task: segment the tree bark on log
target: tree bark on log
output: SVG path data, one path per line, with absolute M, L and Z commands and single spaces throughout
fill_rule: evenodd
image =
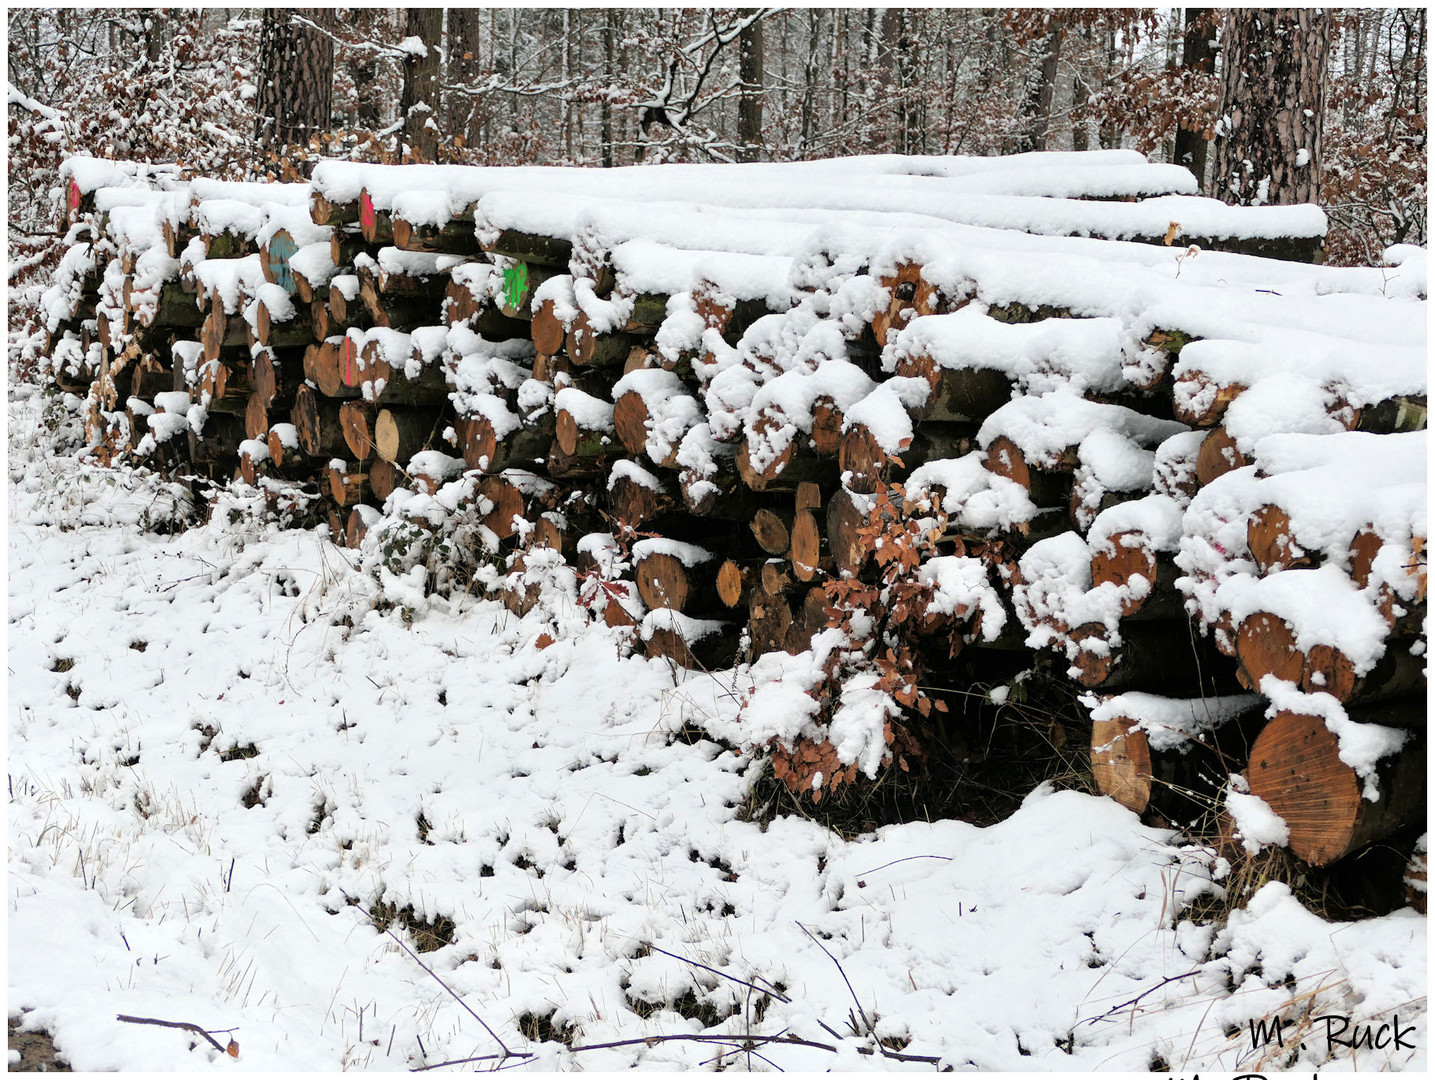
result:
M 306 384 L 298 389 L 291 415 L 291 421 L 297 430 L 300 446 L 305 453 L 313 457 L 331 457 L 341 454 L 344 448 L 343 430 L 339 417 L 339 402 L 327 399 Z

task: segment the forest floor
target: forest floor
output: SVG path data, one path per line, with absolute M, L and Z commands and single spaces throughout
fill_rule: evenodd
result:
M 1109 800 L 1042 782 L 994 825 L 942 819 L 886 825 L 846 839 L 814 820 L 756 804 L 766 763 L 722 738 L 767 667 L 696 675 L 630 653 L 615 632 L 555 606 L 517 618 L 492 601 L 464 596 L 396 607 L 324 530 L 280 529 L 239 492 L 217 500 L 208 521 L 165 532 L 188 512 L 183 495 L 148 474 L 87 466 L 74 457 L 75 427 L 35 388 L 12 384 L 9 411 L 8 989 L 13 1069 L 17 1017 L 77 1070 L 194 1070 L 216 1065 L 232 1038 L 242 1070 L 412 1069 L 465 1059 L 544 1070 L 642 1068 L 1100 1070 L 1426 1069 L 1426 920 L 1409 909 L 1350 923 L 1325 921 L 1272 881 L 1235 909 L 1218 901 L 1231 870 L 1208 849 L 1141 821 Z M 1328 1041 L 1326 1015 L 1387 1034 L 1379 1050 Z M 208 1033 L 118 1020 L 119 1015 L 195 1025 Z

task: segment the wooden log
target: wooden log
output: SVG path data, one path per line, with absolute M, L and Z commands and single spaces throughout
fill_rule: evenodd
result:
M 822 539 L 820 526 L 816 514 L 811 509 L 800 509 L 795 512 L 790 534 L 791 540 L 788 552 L 796 579 L 805 582 L 811 582 L 819 571 L 822 561 Z
M 153 403 L 156 395 L 173 389 L 174 374 L 172 369 L 156 363 L 136 365 L 132 374 L 129 390 L 129 396 L 138 398 L 146 402 Z
M 1149 737 L 1134 718 L 1121 715 L 1093 722 L 1090 739 L 1092 772 L 1098 791 L 1138 814 L 1154 812 L 1171 824 L 1190 825 L 1200 820 L 1217 802 L 1231 774 L 1244 768 L 1253 742 L 1264 725 L 1264 702 L 1259 702 L 1200 736 L 1181 735 L 1178 747 L 1153 751 Z M 1168 733 L 1167 741 L 1176 738 L 1175 733 Z
M 1199 484 L 1204 486 L 1227 472 L 1249 465 L 1251 461 L 1240 451 L 1234 438 L 1228 434 L 1223 426 L 1213 428 L 1202 443 L 1196 460 L 1196 474 Z
M 373 324 L 368 310 L 361 297 L 361 285 L 357 275 L 341 275 L 331 280 L 328 298 L 329 319 L 336 325 L 346 329 L 350 327 L 366 327 Z
M 328 493 L 336 506 L 343 508 L 352 507 L 363 501 L 369 492 L 367 474 L 361 471 L 362 465 L 357 462 L 346 462 L 344 468 L 326 467 Z
M 359 221 L 359 208 L 357 202 L 331 202 L 316 189 L 310 192 L 310 215 L 313 222 L 318 225 L 329 225 L 340 226 Z
M 1277 504 L 1266 504 L 1254 511 L 1247 519 L 1247 542 L 1251 555 L 1262 575 L 1273 573 L 1283 569 L 1315 567 L 1319 561 L 1318 554 L 1307 553 L 1295 540 L 1292 522 L 1288 513 Z
M 460 418 L 455 426 L 463 456 L 470 468 L 481 469 L 486 472 L 496 472 L 513 467 L 530 469 L 547 463 L 554 439 L 554 419 L 550 411 L 535 427 L 522 426 L 500 440 L 490 420 L 481 414 Z
M 1074 447 L 1065 452 L 1054 468 L 1037 468 L 1029 465 L 1020 447 L 1006 436 L 998 436 L 989 443 L 984 460 L 984 465 L 988 471 L 1016 482 L 1028 491 L 1033 502 L 1039 507 L 1067 507 L 1070 503 L 1073 484 L 1073 472 L 1077 463 Z
M 593 330 L 586 313 L 580 311 L 565 335 L 565 350 L 574 363 L 582 366 L 607 368 L 621 365 L 626 361 L 636 342 L 632 336 L 618 332 L 601 334 Z
M 1395 699 L 1416 693 L 1423 694 L 1425 689 L 1424 657 L 1411 655 L 1409 642 L 1387 641 L 1385 652 L 1370 671 L 1361 677 L 1356 675 L 1354 662 L 1340 649 L 1326 644 L 1315 644 L 1307 651 L 1300 682 L 1302 689 L 1309 693 L 1320 692 L 1328 693 L 1344 704 L 1370 703 Z
M 381 460 L 398 465 L 406 465 L 414 455 L 427 447 L 434 433 L 436 418 L 431 412 L 417 409 L 386 408 L 376 411 L 372 426 L 374 451 Z
M 1427 398 L 1424 394 L 1394 396 L 1361 408 L 1348 407 L 1344 410 L 1337 410 L 1335 414 L 1349 430 L 1363 431 L 1384 434 L 1421 430 L 1427 427 Z
M 787 600 L 780 596 L 773 596 L 761 590 L 753 590 L 749 597 L 749 615 L 747 624 L 752 660 L 768 653 L 785 650 L 787 644 L 788 634 L 792 624 L 792 612 Z
M 791 529 L 793 522 L 793 513 L 762 507 L 753 517 L 750 523 L 750 529 L 762 550 L 773 556 L 786 556 L 791 545 Z
M 822 586 L 808 588 L 800 603 L 792 605 L 793 617 L 784 642 L 784 650 L 790 654 L 795 655 L 811 649 L 813 637 L 832 624 L 827 611 L 828 599 Z
M 377 209 L 371 196 L 367 189 L 363 189 L 360 194 L 358 205 L 358 219 L 362 235 L 365 241 L 372 245 L 389 244 L 393 241 L 392 220 L 388 211 Z
M 1362 779 L 1339 756 L 1339 741 L 1321 718 L 1282 710 L 1267 724 L 1252 749 L 1248 777 L 1252 793 L 1267 803 L 1288 825 L 1290 850 L 1312 866 L 1325 866 L 1360 847 L 1422 820 L 1425 812 L 1425 756 L 1423 732 L 1377 764 L 1379 801 L 1362 798 Z M 1390 725 L 1390 712 L 1358 713 L 1351 719 Z
M 300 448 L 311 457 L 330 457 L 342 453 L 344 446 L 343 428 L 339 418 L 339 402 L 326 398 L 307 384 L 299 386 L 291 413 L 291 421 L 297 431 Z
M 716 593 L 720 601 L 725 607 L 732 609 L 744 602 L 753 589 L 758 577 L 758 564 L 751 560 L 743 562 L 728 558 L 719 567 L 715 582 Z
M 1156 329 L 1143 342 L 1149 351 L 1148 355 L 1154 362 L 1128 367 L 1126 377 L 1138 390 L 1150 391 L 1165 383 L 1169 384 L 1168 376 L 1184 345 L 1195 339 L 1183 332 L 1166 329 Z
M 698 600 L 716 601 L 717 595 L 714 586 L 716 564 L 710 558 L 707 564 L 698 563 L 688 566 L 682 558 L 668 551 L 642 551 L 635 549 L 634 577 L 640 597 L 649 609 L 664 608 L 690 613 L 700 607 L 712 608 L 713 603 L 699 604 Z M 704 565 L 710 567 L 707 574 L 701 572 Z
M 752 323 L 770 312 L 764 300 L 759 298 L 735 299 L 710 279 L 703 276 L 693 288 L 692 293 L 696 311 L 706 327 L 716 329 L 729 344 L 735 344 Z
M 240 445 L 245 439 L 244 424 L 242 416 L 210 412 L 200 433 L 196 434 L 191 427 L 187 432 L 190 461 L 198 463 L 237 463 Z
M 628 463 L 630 467 L 624 468 L 615 467 L 609 478 L 607 500 L 609 512 L 614 521 L 634 530 L 641 528 L 643 524 L 656 518 L 674 505 L 674 499 L 662 482 L 645 471 Z
M 218 402 L 244 402 L 253 390 L 250 365 L 241 352 L 237 356 L 234 351 L 226 351 L 222 359 L 207 360 L 200 365 L 198 387 L 201 395 L 207 395 L 210 401 L 206 407 L 214 410 L 223 411 L 223 406 L 217 406 Z
M 796 577 L 789 561 L 782 558 L 767 559 L 762 566 L 759 578 L 759 586 L 769 597 L 780 597 L 806 590 L 804 585 Z
M 557 353 L 564 349 L 567 336 L 567 328 L 556 313 L 555 302 L 550 299 L 542 302 L 533 313 L 530 325 L 530 333 L 536 350 L 539 354 L 550 355 Z
M 501 313 L 509 318 L 531 321 L 533 316 L 532 305 L 533 293 L 544 283 L 559 272 L 554 268 L 520 261 L 503 269 L 503 289 L 499 306 Z
M 737 471 L 743 482 L 754 491 L 795 491 L 798 484 L 821 478 L 831 472 L 831 464 L 819 459 L 812 450 L 802 444 L 803 440 L 795 435 L 782 451 L 758 464 L 751 453 L 752 444 L 746 436 L 739 445 L 735 459 Z M 781 422 L 767 414 L 758 418 L 754 426 L 760 434 L 775 429 Z
M 848 476 L 846 486 L 855 492 L 867 494 L 875 492 L 884 484 L 905 475 L 928 460 L 961 457 L 977 448 L 977 430 L 973 425 L 929 422 L 916 429 L 910 441 L 893 453 L 888 453 L 864 423 L 849 424 L 841 442 L 838 458 L 839 469 Z
M 1242 620 L 1235 634 L 1236 658 L 1239 664 L 1238 677 L 1244 687 L 1258 691 L 1262 677 L 1269 674 L 1299 686 L 1305 667 L 1305 654 L 1297 647 L 1294 632 L 1284 620 L 1268 612 L 1256 612 Z
M 361 397 L 361 390 L 357 387 L 345 385 L 342 376 L 342 359 L 345 348 L 352 348 L 353 337 L 330 338 L 307 348 L 304 354 L 303 367 L 305 378 L 314 384 L 325 397 L 337 399 Z
M 1153 492 L 1170 497 L 1183 507 L 1188 505 L 1199 489 L 1200 485 L 1196 469 L 1200 446 L 1205 437 L 1199 432 L 1186 432 L 1169 438 L 1157 448 L 1153 480 Z
M 314 341 L 312 319 L 300 319 L 297 315 L 281 322 L 274 319 L 266 302 L 262 298 L 257 305 L 254 334 L 261 345 L 272 347 L 285 347 L 306 346 Z
M 414 223 L 400 215 L 391 215 L 391 228 L 394 247 L 411 251 L 447 253 L 457 255 L 473 255 L 480 250 L 470 213 L 467 217 L 461 215 L 450 220 L 442 226 Z
M 563 272 L 567 271 L 573 252 L 572 242 L 562 237 L 550 237 L 503 228 L 491 243 L 481 243 L 482 250 L 522 262 L 534 263 Z
M 845 489 L 839 489 L 828 501 L 826 516 L 826 533 L 829 550 L 837 572 L 858 575 L 869 563 L 871 556 L 867 543 L 859 534 L 859 530 L 869 524 L 867 510 Z
M 361 400 L 345 401 L 340 407 L 339 415 L 345 443 L 354 458 L 360 463 L 367 462 L 374 452 L 374 424 L 377 410 L 373 403 Z
M 359 549 L 366 535 L 371 523 L 377 520 L 377 516 L 371 507 L 355 506 L 348 517 L 345 532 L 345 546 L 351 549 Z
M 242 318 L 230 319 L 225 313 L 222 304 L 212 304 L 201 328 L 200 340 L 204 347 L 205 360 L 218 360 L 225 348 L 247 344 L 247 326 Z
M 359 297 L 374 326 L 385 327 L 405 332 L 433 322 L 437 304 L 423 295 L 398 294 L 389 295 L 381 293 L 375 279 L 361 274 Z
M 269 411 L 260 394 L 254 392 L 249 395 L 246 406 L 244 425 L 246 438 L 253 440 L 266 440 L 270 428 Z
M 881 276 L 880 283 L 890 294 L 889 305 L 872 316 L 871 327 L 877 344 L 882 347 L 914 318 L 949 309 L 944 297 L 922 274 L 920 265 L 909 262 L 900 263 L 893 274 Z
M 167 281 L 162 284 L 157 302 L 152 309 L 146 308 L 136 314 L 136 322 L 142 328 L 161 328 L 165 327 L 188 328 L 202 326 L 204 317 L 198 308 L 192 295 L 184 291 L 178 281 Z M 126 287 L 130 284 L 127 278 Z
M 270 455 L 270 459 L 276 468 L 283 468 L 302 465 L 305 457 L 299 445 L 297 429 L 291 422 L 272 425 L 267 438 L 267 445 Z
M 376 501 L 383 502 L 395 490 L 402 486 L 402 473 L 397 466 L 375 455 L 372 459 L 367 462 L 370 490 Z
M 1189 697 L 1237 689 L 1228 673 L 1230 665 L 1221 663 L 1213 647 L 1197 637 L 1186 621 L 1121 622 L 1121 644 L 1115 647 L 1106 646 L 1109 636 L 1104 623 L 1087 623 L 1069 630 L 1067 637 L 1078 644 L 1089 642 L 1097 648 L 1082 648 L 1066 673 L 1081 686 L 1117 691 L 1144 690 Z
M 267 349 L 255 355 L 251 367 L 251 380 L 254 393 L 258 395 L 265 408 L 291 405 L 293 396 L 304 379 L 304 365 L 303 356 L 292 351 Z
M 1140 613 L 1148 617 L 1167 618 L 1179 616 L 1184 610 L 1184 602 L 1173 584 L 1179 573 L 1170 556 L 1156 551 L 1144 534 L 1137 530 L 1126 530 L 1112 534 L 1104 543 L 1093 545 L 1091 561 L 1091 579 L 1093 588 L 1109 583 L 1121 589 L 1131 589 L 1132 594 L 1122 597 L 1121 614 L 1123 618 L 1135 617 Z M 1139 577 L 1147 583 L 1147 591 L 1138 594 L 1132 581 Z
M 261 267 L 266 281 L 283 287 L 291 296 L 297 294 L 297 285 L 290 262 L 293 255 L 297 253 L 298 246 L 288 229 L 280 228 L 274 232 L 268 241 L 261 248 Z
M 330 259 L 335 268 L 352 268 L 357 255 L 370 253 L 371 245 L 363 238 L 362 233 L 356 224 L 347 227 L 334 229 L 331 235 L 330 248 Z
M 1248 388 L 1238 382 L 1218 383 L 1207 372 L 1197 369 L 1180 376 L 1177 380 L 1177 391 L 1174 401 L 1174 414 L 1176 419 L 1194 427 L 1210 428 L 1220 423 L 1229 404 Z
M 594 458 L 608 452 L 612 444 L 611 413 L 600 416 L 592 416 L 582 413 L 576 413 L 565 407 L 559 407 L 556 412 L 555 423 L 555 442 L 565 455 L 571 457 Z M 588 420 L 598 421 L 590 427 Z M 597 405 L 602 406 L 607 404 L 598 400 Z
M 939 367 L 932 358 L 923 353 L 905 357 L 898 362 L 894 375 L 925 378 L 931 388 L 926 403 L 911 409 L 914 420 L 931 420 L 979 423 L 1010 400 L 1013 392 L 1012 382 L 1004 372 L 989 368 L 967 368 L 955 369 Z

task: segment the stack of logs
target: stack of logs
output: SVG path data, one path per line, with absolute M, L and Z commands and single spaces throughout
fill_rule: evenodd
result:
M 431 493 L 476 470 L 488 527 L 510 555 L 503 602 L 522 612 L 537 592 L 514 584 L 535 549 L 551 548 L 582 571 L 594 567 L 593 534 L 619 538 L 639 600 L 609 603 L 608 622 L 634 625 L 648 652 L 690 667 L 720 667 L 778 650 L 799 654 L 828 623 L 825 582 L 876 571 L 863 536 L 875 493 L 904 481 L 907 513 L 942 514 L 943 535 L 930 552 L 983 559 L 1011 614 L 1001 637 L 980 634 L 975 617 L 949 631 L 927 662 L 936 673 L 960 648 L 1046 651 L 1079 686 L 1132 706 L 1093 725 L 1093 758 L 1099 786 L 1136 811 L 1173 815 L 1166 796 L 1236 772 L 1290 824 L 1292 850 L 1318 866 L 1419 821 L 1424 801 L 1424 516 L 1396 536 L 1373 520 L 1349 537 L 1345 555 L 1305 551 L 1297 514 L 1275 502 L 1251 506 L 1235 567 L 1190 575 L 1341 573 L 1388 627 L 1378 664 L 1361 666 L 1326 641 L 1305 646 L 1280 614 L 1191 603 L 1175 588 L 1192 500 L 1257 457 L 1222 421 L 1257 378 L 1219 377 L 1181 357 L 1196 335 L 1179 325 L 1139 328 L 1035 296 L 1023 303 L 874 245 L 850 265 L 819 247 L 777 255 L 738 249 L 745 270 L 725 281 L 692 258 L 664 289 L 578 235 L 515 228 L 478 202 L 453 210 L 442 225 L 410 219 L 364 190 L 355 201 L 331 201 L 319 185 L 130 185 L 119 199 L 70 183 L 71 246 L 47 302 L 51 373 L 62 389 L 83 399 L 90 451 L 104 462 L 135 458 L 189 474 L 320 494 L 337 543 L 358 547 L 398 488 Z M 1368 777 L 1344 763 L 1325 713 L 1273 706 L 1254 693 L 1201 735 L 1153 740 L 1136 690 L 1187 699 L 1262 687 L 1265 675 L 1336 700 L 1350 723 L 1389 725 L 1411 736 Z M 1426 426 L 1422 380 L 1375 401 L 1327 393 L 1333 425 L 1393 440 Z M 919 317 L 943 319 L 991 352 L 953 362 Z M 1143 462 L 1144 475 L 1103 468 L 1103 460 Z M 985 498 L 1019 512 L 983 516 L 974 509 Z M 860 283 L 875 303 L 841 306 Z M 1249 259 L 1252 276 L 1279 264 Z M 1392 571 L 1381 550 L 1404 553 Z

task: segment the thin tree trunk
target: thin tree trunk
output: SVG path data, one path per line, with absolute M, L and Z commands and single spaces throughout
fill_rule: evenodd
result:
M 616 45 L 618 12 L 611 9 L 605 11 L 602 35 L 603 53 L 603 69 L 606 82 L 611 85 L 616 75 Z M 614 135 L 612 105 L 605 94 L 600 103 L 600 141 L 601 163 L 604 168 L 612 168 L 614 164 Z
M 741 88 L 738 110 L 738 145 L 737 157 L 739 161 L 755 161 L 760 157 L 762 146 L 764 59 L 763 19 L 756 19 L 739 32 L 739 76 Z M 744 18 L 754 13 L 753 9 L 744 9 L 740 13 Z
M 1210 9 L 1185 9 L 1182 68 L 1208 75 L 1214 72 L 1215 52 L 1214 42 L 1215 34 L 1214 11 Z M 1198 184 L 1204 191 L 1208 144 L 1201 129 L 1188 127 L 1179 122 L 1175 136 L 1174 162 L 1186 166 L 1193 174 Z
M 1020 151 L 1041 151 L 1047 149 L 1049 129 L 1055 95 L 1056 82 L 1064 31 L 1059 15 L 1052 14 L 1052 26 L 1046 38 L 1039 68 L 1037 81 L 1030 91 L 1023 111 L 1026 117 L 1025 131 L 1018 145 Z

